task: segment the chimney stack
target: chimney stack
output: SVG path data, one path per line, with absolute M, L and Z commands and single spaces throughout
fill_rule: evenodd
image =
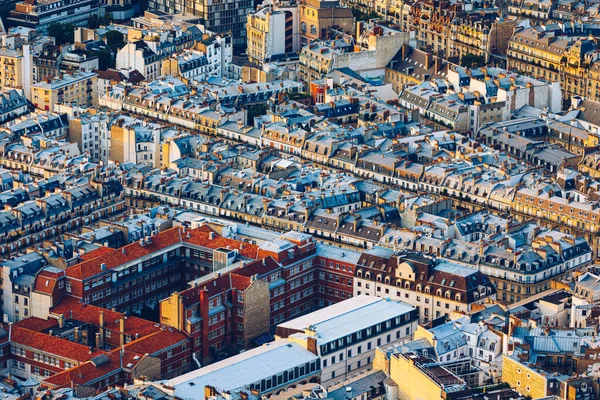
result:
M 425 68 L 428 69 L 431 67 L 432 58 L 433 58 L 432 54 L 428 52 L 427 52 L 425 56 Z
M 100 311 L 99 318 L 99 325 L 100 327 L 104 327 L 104 311 Z
M 435 57 L 434 62 L 434 71 L 436 74 L 440 72 L 442 68 L 442 59 L 439 57 Z
M 102 347 L 101 344 L 101 338 L 100 333 L 96 333 L 95 336 L 95 344 L 97 349 L 100 349 Z
M 122 347 L 125 343 L 125 320 L 126 319 L 122 318 L 119 320 L 120 326 L 120 344 Z

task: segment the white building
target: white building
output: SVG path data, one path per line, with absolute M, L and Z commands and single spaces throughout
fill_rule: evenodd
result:
M 442 317 L 449 318 L 453 312 L 462 312 L 468 314 L 476 307 L 496 298 L 496 289 L 488 277 L 474 268 L 458 265 L 452 262 L 434 260 L 414 254 L 395 256 L 391 250 L 375 248 L 370 250 L 363 252 L 356 268 L 356 274 L 354 278 L 354 295 L 366 294 L 371 296 L 388 297 L 394 300 L 401 300 L 416 307 L 421 323 L 425 324 L 431 320 Z
M 585 321 L 589 316 L 594 305 L 600 301 L 600 276 L 588 272 L 579 276 L 575 286 L 575 290 L 573 291 L 571 311 L 571 317 L 570 326 L 573 328 L 585 327 Z
M 415 340 L 426 339 L 434 349 L 436 359 L 440 362 L 457 361 L 468 357 L 472 359 L 475 365 L 480 368 L 491 378 L 495 379 L 500 375 L 502 367 L 502 337 L 488 329 L 487 325 L 482 322 L 478 323 L 471 322 L 469 317 L 465 316 L 430 329 L 419 326 L 415 334 Z
M 286 53 L 286 13 L 282 11 L 272 11 L 270 6 L 259 9 L 254 13 L 248 15 L 248 20 L 246 25 L 247 37 L 247 54 L 250 60 L 258 64 L 262 64 L 273 60 L 274 56 L 280 55 Z
M 119 70 L 131 71 L 136 70 L 141 73 L 145 77 L 148 82 L 156 79 L 160 76 L 161 70 L 161 66 L 160 64 L 161 58 L 158 53 L 153 50 L 146 41 L 139 40 L 137 41 L 128 43 L 117 53 L 116 64 L 116 69 Z
M 149 383 L 170 395 L 181 399 L 194 400 L 203 400 L 207 398 L 205 388 L 209 386 L 218 390 L 233 393 L 238 392 L 242 389 L 256 389 L 263 395 L 278 393 L 293 385 L 305 384 L 309 382 L 316 382 L 320 373 L 320 362 L 317 356 L 296 343 L 284 339 L 272 342 L 169 380 Z
M 107 164 L 110 157 L 111 134 L 110 123 L 114 117 L 104 112 L 99 112 L 94 114 L 87 113 L 72 117 L 69 121 L 69 139 L 77 143 L 82 153 L 88 152 L 92 161 L 96 162 L 101 160 Z
M 169 58 L 163 61 L 162 68 L 162 75 L 171 75 L 179 78 L 191 83 L 197 84 L 208 79 L 210 76 L 227 76 L 228 67 L 232 60 L 231 40 L 225 40 L 231 38 L 212 37 L 203 41 L 202 46 L 206 51 L 194 50 L 185 50 L 179 53 L 173 55 Z
M 34 252 L 16 258 L 13 260 L 6 260 L 0 264 L 0 270 L 2 273 L 3 322 L 15 322 L 31 316 L 31 293 L 33 290 L 35 282 L 35 276 L 40 269 L 46 265 L 44 257 Z
M 415 307 L 399 301 L 393 301 L 365 295 L 352 298 L 278 325 L 276 335 L 288 338 L 315 352 L 321 357 L 321 383 L 327 387 L 356 375 L 372 366 L 376 348 L 409 340 L 417 328 L 418 316 Z

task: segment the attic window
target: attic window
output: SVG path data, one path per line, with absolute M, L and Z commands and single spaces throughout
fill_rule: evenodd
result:
M 46 280 L 45 285 L 47 288 L 49 285 L 49 280 Z

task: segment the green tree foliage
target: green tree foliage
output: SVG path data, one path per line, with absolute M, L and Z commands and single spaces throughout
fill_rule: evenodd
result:
M 483 67 L 485 64 L 485 58 L 482 56 L 477 56 L 470 53 L 469 53 L 467 54 L 466 54 L 462 57 L 460 62 L 461 66 L 469 68 L 476 68 Z
M 115 66 L 115 61 L 112 54 L 110 50 L 106 48 L 104 48 L 94 53 L 98 56 L 99 65 L 99 69 L 102 70 L 106 70 L 110 68 L 114 68 Z
M 57 45 L 60 45 L 70 43 L 74 43 L 74 33 L 75 27 L 71 24 L 66 24 L 58 22 L 54 22 L 48 26 L 48 35 L 54 37 Z
M 115 54 L 125 45 L 124 37 L 123 34 L 118 31 L 114 30 L 111 30 L 106 33 L 105 37 L 106 43 Z
M 99 28 L 99 19 L 97 14 L 90 14 L 90 16 L 88 18 L 88 28 L 92 29 L 96 29 Z

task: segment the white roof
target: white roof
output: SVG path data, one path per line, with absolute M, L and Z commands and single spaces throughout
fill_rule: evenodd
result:
M 220 390 L 231 391 L 245 387 L 276 374 L 316 360 L 318 357 L 301 346 L 286 339 L 282 339 L 264 345 L 191 372 L 166 381 L 165 385 L 175 388 L 175 394 L 178 398 L 191 400 L 204 399 L 204 387 L 210 385 Z
M 304 332 L 307 327 L 312 326 L 317 335 L 317 345 L 322 345 L 375 325 L 379 323 L 407 313 L 414 310 L 413 306 L 400 301 L 394 301 L 373 296 L 360 295 L 278 325 L 280 327 Z

